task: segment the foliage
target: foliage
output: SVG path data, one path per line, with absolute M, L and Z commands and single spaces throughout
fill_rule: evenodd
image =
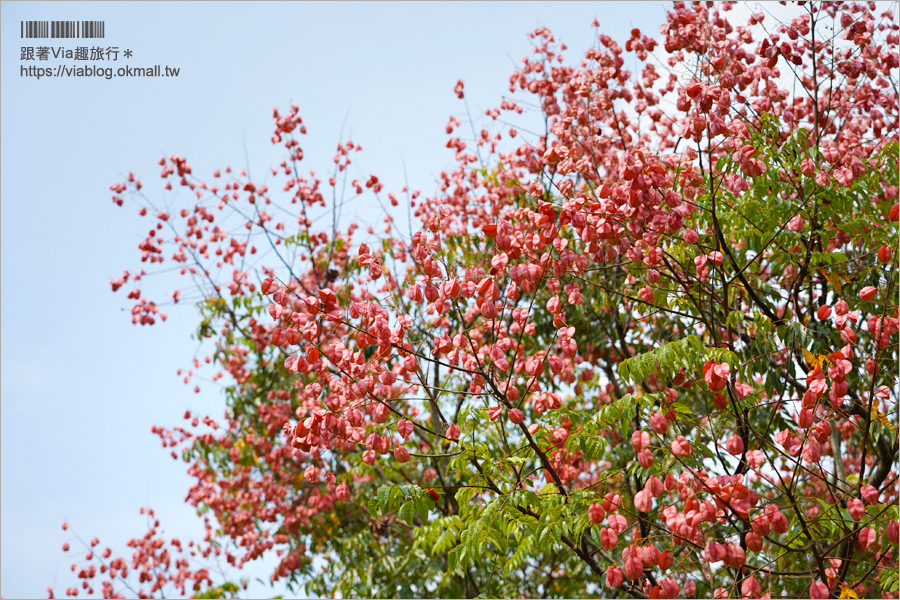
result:
M 187 500 L 209 518 L 209 551 L 237 567 L 270 552 L 282 559 L 271 579 L 310 596 L 417 597 L 527 596 L 760 597 L 897 596 L 897 308 L 898 28 L 893 15 L 859 3 L 798 3 L 793 21 L 771 24 L 763 13 L 735 25 L 727 20 L 732 3 L 674 3 L 658 41 L 634 29 L 623 47 L 603 33 L 577 64 L 569 65 L 548 29 L 533 31 L 534 52 L 510 78 L 511 97 L 486 114 L 488 123 L 475 140 L 462 141 L 453 117 L 446 128 L 457 166 L 443 173 L 436 197 L 401 191 L 420 226 L 408 239 L 397 233 L 389 213 L 383 234 L 320 225 L 319 215 L 341 211 L 342 188 L 396 207 L 402 202 L 374 176 L 363 182 L 347 175 L 355 143 L 338 144 L 334 174 L 326 180 L 300 174 L 302 121 L 297 107 L 275 113 L 274 143 L 283 145 L 288 157 L 272 170 L 273 189 L 229 168 L 205 181 L 178 155 L 160 161 L 166 189 L 185 188 L 199 199 L 193 208 L 158 209 L 135 176 L 113 187 L 116 202 L 135 201 L 143 214 L 156 213 L 155 229 L 140 245 L 144 264 L 179 263 L 203 316 L 197 333 L 212 349 L 203 362 L 217 367 L 227 402 L 224 424 L 186 414 L 194 428 L 157 429 L 165 446 L 178 447 L 195 479 Z M 205 597 L 237 593 L 234 583 L 214 584 L 187 560 L 147 570 L 147 595 L 192 579 Z M 547 130 L 530 137 L 504 124 L 523 111 L 521 97 L 539 105 Z M 134 290 L 133 321 L 151 325 L 161 316 L 160 307 Z M 143 271 L 111 281 L 114 290 L 141 280 Z

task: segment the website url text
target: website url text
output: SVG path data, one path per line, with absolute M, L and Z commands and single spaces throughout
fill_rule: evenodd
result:
M 88 65 L 84 66 L 80 65 L 74 66 L 59 65 L 55 68 L 32 66 L 20 66 L 20 77 L 32 77 L 38 79 L 52 77 L 102 78 L 109 79 L 116 77 L 178 77 L 180 73 L 180 68 L 156 65 L 151 67 L 136 67 L 126 66 L 117 68 Z

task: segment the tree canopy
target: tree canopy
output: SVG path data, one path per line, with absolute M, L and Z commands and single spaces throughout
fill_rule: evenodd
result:
M 131 541 L 131 559 L 96 551 L 78 568 L 84 589 L 105 594 L 228 596 L 240 593 L 240 580 L 217 580 L 203 561 L 217 555 L 236 567 L 273 552 L 281 561 L 271 580 L 316 597 L 415 597 L 897 597 L 898 121 L 898 28 L 893 6 L 844 2 L 795 3 L 795 18 L 779 23 L 761 13 L 730 21 L 734 3 L 674 2 L 657 36 L 634 29 L 621 43 L 598 31 L 596 44 L 572 62 L 547 28 L 530 33 L 535 49 L 509 78 L 509 95 L 471 126 L 451 116 L 445 145 L 456 155 L 433 197 L 349 174 L 358 143 L 341 139 L 327 177 L 305 169 L 301 108 L 275 109 L 273 141 L 286 155 L 263 184 L 228 168 L 202 177 L 179 155 L 160 159 L 163 188 L 189 190 L 193 205 L 166 206 L 133 175 L 112 187 L 116 204 L 133 204 L 155 224 L 140 246 L 141 264 L 110 283 L 133 299 L 132 322 L 148 326 L 166 317 L 138 287 L 147 270 L 175 265 L 188 282 L 172 301 L 196 301 L 208 353 L 183 374 L 187 383 L 205 369 L 224 386 L 225 415 L 184 415 L 190 425 L 153 429 L 195 478 L 186 500 L 206 518 L 208 538 L 190 545 L 150 532 Z M 340 222 L 340 208 L 366 198 L 385 206 L 384 228 Z M 526 110 L 539 111 L 544 131 L 517 130 L 516 119 Z M 408 235 L 396 223 L 408 210 L 412 224 Z M 465 101 L 463 80 L 453 90 Z

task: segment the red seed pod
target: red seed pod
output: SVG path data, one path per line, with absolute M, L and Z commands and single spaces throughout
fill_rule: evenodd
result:
M 668 578 L 660 582 L 660 586 L 662 590 L 661 598 L 677 598 L 680 590 L 679 584 L 673 580 Z
M 268 295 L 272 294 L 279 289 L 279 285 L 269 277 L 262 282 L 260 290 L 263 295 Z
M 665 489 L 663 482 L 655 476 L 650 476 L 645 483 L 645 489 L 649 492 L 651 496 L 655 498 L 660 496 L 664 493 Z
M 622 534 L 626 530 L 628 526 L 628 522 L 626 518 L 622 515 L 613 514 L 608 516 L 608 523 L 611 529 L 618 534 Z
M 738 456 L 742 454 L 744 449 L 744 443 L 742 438 L 736 434 L 732 434 L 726 442 L 726 449 L 728 453 L 734 456 Z
M 624 584 L 624 576 L 622 570 L 617 566 L 612 566 L 607 569 L 606 578 L 606 587 L 611 588 L 617 588 Z
M 699 236 L 697 232 L 691 229 L 686 229 L 683 235 L 683 238 L 686 243 L 690 245 L 696 244 L 699 240 Z
M 397 446 L 394 451 L 394 456 L 400 463 L 404 463 L 408 462 L 411 458 L 409 453 L 405 447 L 401 446 Z
M 861 488 L 861 495 L 866 504 L 878 504 L 879 494 L 878 490 L 874 486 L 867 484 Z
M 522 411 L 518 409 L 514 408 L 509 410 L 508 416 L 510 421 L 515 424 L 521 424 L 524 419 L 524 415 Z
M 660 555 L 658 548 L 654 545 L 649 545 L 638 549 L 638 555 L 644 567 L 651 567 L 657 565 Z
M 412 433 L 414 428 L 412 421 L 406 419 L 402 419 L 398 422 L 397 427 L 398 431 L 404 439 L 408 439 Z
M 859 296 L 862 300 L 867 301 L 871 301 L 876 297 L 877 293 L 877 289 L 872 286 L 866 286 L 860 291 Z
M 847 501 L 847 507 L 848 511 L 853 519 L 857 521 L 861 519 L 865 514 L 865 507 L 862 501 L 854 498 Z
M 886 528 L 886 532 L 887 538 L 890 544 L 897 546 L 898 544 L 898 538 L 900 538 L 900 526 L 897 521 L 891 521 Z
M 691 445 L 684 436 L 678 436 L 671 444 L 672 453 L 678 456 L 687 456 L 692 454 L 693 452 Z
M 633 581 L 639 579 L 643 572 L 643 565 L 641 560 L 633 553 L 625 560 L 624 567 L 624 572 L 627 577 Z
M 668 428 L 668 421 L 662 413 L 654 413 L 649 417 L 649 421 L 650 425 L 654 432 L 660 435 L 664 435 Z
M 716 392 L 722 391 L 727 386 L 727 380 L 730 370 L 728 363 L 717 363 L 710 359 L 704 366 L 702 370 L 702 374 L 711 391 Z
M 811 582 L 810 589 L 810 599 L 826 599 L 831 597 L 831 593 L 827 585 L 819 580 Z
M 746 560 L 746 555 L 744 550 L 738 544 L 725 544 L 725 557 L 724 561 L 726 565 L 736 568 L 741 568 L 744 564 Z
M 849 312 L 849 306 L 846 301 L 842 298 L 835 303 L 834 308 L 835 313 L 839 316 L 847 315 Z
M 750 576 L 744 580 L 741 586 L 741 591 L 744 596 L 748 598 L 759 598 L 761 593 L 761 585 L 755 576 Z
M 599 534 L 601 544 L 605 550 L 612 550 L 618 545 L 618 535 L 612 528 L 603 528 Z
M 762 550 L 763 546 L 763 539 L 756 532 L 751 531 L 746 534 L 745 539 L 747 549 L 754 552 L 758 552 Z
M 879 261 L 883 263 L 889 263 L 891 259 L 892 253 L 890 246 L 883 246 L 879 248 L 877 256 Z
M 865 369 L 869 375 L 875 375 L 877 371 L 877 366 L 874 359 L 868 358 L 865 364 Z
M 608 492 L 603 498 L 603 509 L 607 512 L 613 512 L 617 511 L 622 504 L 622 500 L 621 496 L 612 492 Z
M 510 386 L 506 392 L 507 398 L 510 402 L 516 402 L 519 398 L 520 394 L 518 388 L 514 386 Z
M 342 483 L 337 486 L 335 492 L 337 500 L 342 502 L 346 502 L 350 500 L 350 492 L 349 488 L 346 483 Z
M 634 432 L 631 437 L 631 441 L 634 451 L 637 452 L 648 449 L 651 441 L 650 435 L 645 431 L 639 430 Z
M 889 220 L 892 222 L 898 222 L 898 215 L 900 215 L 900 204 L 894 203 L 889 211 Z
M 601 504 L 597 503 L 594 503 L 589 506 L 588 514 L 590 522 L 595 525 L 600 524 L 604 521 L 606 515 L 604 510 Z
M 813 425 L 814 419 L 814 412 L 806 408 L 802 408 L 795 416 L 795 421 L 797 422 L 798 426 L 804 429 L 807 429 Z
M 818 308 L 816 315 L 819 320 L 824 320 L 828 319 L 831 315 L 832 311 L 831 306 L 825 304 Z
M 640 512 L 647 513 L 652 509 L 652 496 L 645 490 L 641 490 L 634 495 L 634 508 Z
M 855 344 L 857 340 L 857 336 L 854 330 L 847 327 L 841 331 L 841 338 L 845 343 L 850 344 Z
M 709 542 L 706 547 L 704 553 L 706 559 L 711 563 L 716 563 L 722 561 L 725 555 L 724 545 L 713 542 Z
M 779 511 L 777 510 L 772 512 L 770 523 L 771 529 L 777 533 L 782 534 L 786 533 L 788 531 L 789 525 L 787 518 Z
M 648 449 L 642 450 L 637 453 L 637 459 L 642 468 L 649 469 L 653 464 L 655 459 L 652 452 Z
M 771 521 L 769 515 L 762 514 L 754 517 L 751 521 L 751 527 L 755 533 L 762 537 L 768 536 L 770 529 L 770 523 Z
M 858 538 L 859 543 L 862 547 L 867 549 L 873 545 L 877 540 L 877 534 L 874 529 L 868 527 L 864 527 L 860 532 Z

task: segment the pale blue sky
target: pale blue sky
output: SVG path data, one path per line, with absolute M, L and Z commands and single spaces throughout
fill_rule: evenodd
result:
M 252 171 L 261 172 L 282 158 L 271 145 L 271 106 L 297 103 L 310 132 L 304 141 L 306 168 L 328 169 L 342 127 L 366 150 L 355 158 L 365 174 L 377 173 L 390 191 L 403 187 L 402 155 L 411 187 L 432 193 L 436 175 L 453 162 L 443 129 L 451 113 L 464 120 L 464 108 L 452 92 L 457 79 L 465 78 L 467 99 L 475 117 L 498 103 L 507 90 L 509 73 L 532 48 L 525 35 L 538 26 L 549 26 L 574 59 L 595 42 L 590 23 L 597 16 L 603 31 L 623 41 L 633 26 L 657 37 L 665 12 L 663 3 L 308 3 L 177 3 L 3 2 L 0 78 L 2 177 L 0 181 L 0 290 L 0 372 L 0 592 L 5 598 L 46 597 L 45 587 L 53 584 L 59 594 L 77 581 L 68 568 L 76 554 L 60 552 L 63 542 L 79 545 L 59 524 L 66 519 L 86 540 L 95 535 L 121 553 L 126 540 L 147 530 L 139 506 L 155 507 L 167 535 L 202 536 L 200 521 L 183 501 L 189 482 L 183 463 L 173 461 L 150 432 L 150 424 L 179 425 L 185 408 L 220 419 L 224 401 L 209 384 L 198 396 L 180 382 L 175 370 L 188 366 L 197 347 L 190 337 L 196 321 L 192 307 L 170 310 L 167 324 L 142 329 L 131 326 L 124 295 L 111 293 L 108 280 L 138 265 L 137 244 L 149 225 L 130 207 L 116 208 L 108 186 L 134 170 L 153 199 L 161 197 L 157 160 L 168 154 L 186 155 L 199 175 L 227 165 L 244 167 L 244 141 Z M 20 47 L 39 44 L 19 38 L 19 20 L 82 20 L 105 20 L 106 44 L 134 50 L 131 66 L 166 65 L 181 67 L 180 77 L 156 80 L 45 78 L 20 77 Z M 74 47 L 71 41 L 50 40 L 50 45 Z M 255 595 L 284 592 L 256 587 Z M 360 213 L 358 218 L 375 220 L 379 215 Z M 49 66 L 75 62 L 50 59 Z

